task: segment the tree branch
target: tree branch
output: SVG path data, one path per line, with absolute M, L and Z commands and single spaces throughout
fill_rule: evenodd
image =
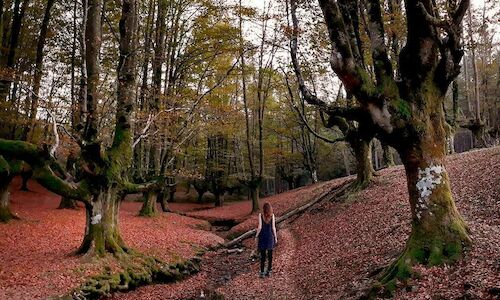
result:
M 461 24 L 466 12 L 470 5 L 470 0 L 462 0 L 459 5 L 452 17 L 453 23 L 456 26 L 461 26 Z
M 426 20 L 427 21 L 431 24 L 437 27 L 445 29 L 448 32 L 450 29 L 450 23 L 446 20 L 441 20 L 438 18 L 431 15 L 426 9 L 423 3 L 419 2 L 417 4 Z
M 318 106 L 321 110 L 325 110 L 328 108 L 328 104 L 314 95 L 307 87 L 304 80 L 297 53 L 298 43 L 298 30 L 299 32 L 298 24 L 298 20 L 296 16 L 296 2 L 293 0 L 291 0 L 291 14 L 293 26 L 293 31 L 290 40 L 290 50 L 292 63 L 302 97 L 306 100 L 309 104 Z M 288 9 L 288 0 L 287 1 L 287 11 Z
M 285 73 L 285 79 L 287 87 L 290 97 L 290 103 L 291 105 L 295 110 L 298 114 L 302 122 L 313 135 L 318 138 L 328 143 L 334 143 L 345 140 L 344 137 L 339 138 L 335 139 L 330 139 L 319 134 L 311 127 L 304 116 L 300 110 L 295 104 L 293 93 L 290 86 L 287 75 Z
M 172 187 L 176 185 L 178 183 L 167 184 L 164 177 L 161 176 L 156 179 L 148 182 L 142 183 L 136 184 L 138 183 L 125 182 L 124 185 L 124 191 L 126 194 L 130 194 L 141 193 L 151 191 L 159 191 L 166 187 Z
M 373 65 L 378 86 L 386 89 L 390 85 L 390 90 L 397 88 L 393 76 L 392 64 L 389 59 L 385 42 L 385 34 L 381 8 L 379 0 L 368 0 L 367 3 L 370 40 L 372 51 L 372 58 L 374 62 Z M 394 97 L 397 95 L 390 95 Z
M 59 195 L 76 200 L 87 201 L 90 193 L 88 191 L 83 185 L 68 182 L 55 175 L 51 167 L 53 158 L 49 155 L 48 151 L 40 149 L 36 146 L 30 143 L 24 141 L 0 139 L 0 155 L 7 159 L 13 159 L 25 161 L 33 170 L 33 178 L 37 180 L 40 184 L 49 190 Z

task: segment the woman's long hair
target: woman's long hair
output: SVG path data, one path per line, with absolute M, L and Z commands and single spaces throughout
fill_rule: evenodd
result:
M 271 205 L 267 202 L 263 204 L 263 217 L 265 222 L 268 223 L 270 222 L 272 218 L 273 212 Z

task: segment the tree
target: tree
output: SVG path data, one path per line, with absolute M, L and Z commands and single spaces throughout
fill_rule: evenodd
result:
M 398 71 L 394 72 L 387 50 L 381 2 L 369 0 L 364 7 L 352 9 L 356 2 L 319 0 L 332 48 L 331 66 L 344 85 L 346 90 L 355 97 L 363 114 L 363 119 L 371 122 L 381 140 L 397 150 L 405 167 L 412 218 L 412 230 L 405 249 L 399 258 L 387 268 L 380 278 L 380 283 L 389 290 L 395 287 L 396 279 L 404 279 L 411 275 L 413 264 L 435 265 L 457 260 L 471 242 L 466 225 L 456 208 L 451 193 L 448 175 L 444 166 L 446 141 L 443 102 L 449 85 L 459 73 L 463 52 L 460 38 L 462 31 L 461 23 L 469 5 L 469 0 L 463 0 L 458 4 L 453 1 L 446 1 L 446 19 L 441 19 L 440 9 L 429 0 L 407 1 L 405 7 L 407 40 L 399 55 Z M 356 37 L 356 27 L 353 20 L 366 17 L 374 78 L 370 77 L 367 67 L 360 62 L 360 44 Z M 292 5 L 296 6 L 296 1 L 292 0 Z
M 51 16 L 51 11 L 54 4 L 56 0 L 48 0 L 45 9 L 44 17 L 43 18 L 37 43 L 36 55 L 36 59 L 33 83 L 33 87 L 31 97 L 31 105 L 29 113 L 29 124 L 25 127 L 23 135 L 23 140 L 27 140 L 30 132 L 34 129 L 37 111 L 38 107 L 40 86 L 43 73 L 43 69 L 44 49 L 48 32 L 48 28 Z
M 245 9 L 240 0 L 238 16 L 239 21 L 241 58 L 241 91 L 245 116 L 245 124 L 246 146 L 249 169 L 249 175 L 244 178 L 244 184 L 248 187 L 252 204 L 252 213 L 260 210 L 259 203 L 260 187 L 262 183 L 264 174 L 264 123 L 266 103 L 269 99 L 271 90 L 271 84 L 274 72 L 273 67 L 274 60 L 277 49 L 276 44 L 276 29 L 273 38 L 274 40 L 270 42 L 272 48 L 266 49 L 267 42 L 268 26 L 271 4 L 264 10 L 266 10 L 261 17 L 262 27 L 261 37 L 256 66 L 257 70 L 255 86 L 255 92 L 253 95 L 249 93 L 249 89 L 248 70 L 245 57 L 245 41 L 243 37 L 243 13 Z M 251 96 L 255 97 L 253 102 Z
M 97 255 L 108 253 L 123 253 L 129 251 L 121 237 L 118 226 L 118 211 L 120 202 L 124 194 L 143 191 L 155 186 L 157 181 L 142 185 L 137 185 L 130 182 L 127 176 L 132 156 L 132 117 L 136 72 L 135 37 L 137 20 L 135 0 L 124 0 L 122 4 L 122 15 L 120 21 L 120 31 L 119 60 L 117 70 L 118 85 L 116 119 L 112 145 L 106 148 L 98 139 L 97 120 L 97 106 L 100 95 L 98 91 L 100 67 L 99 58 L 101 43 L 101 22 L 102 0 L 89 0 L 85 33 L 87 85 L 87 111 L 85 116 L 85 125 L 79 143 L 82 150 L 81 159 L 84 172 L 83 178 L 77 183 L 68 182 L 55 175 L 53 170 L 55 162 L 48 150 L 26 142 L 0 139 L 0 153 L 8 160 L 23 160 L 31 166 L 34 172 L 33 177 L 46 188 L 65 197 L 83 201 L 86 209 L 86 232 L 78 253 L 93 253 Z
M 9 205 L 9 191 L 8 189 L 13 177 L 19 174 L 21 170 L 22 166 L 22 161 L 11 161 L 10 163 L 6 160 L 0 155 L 0 222 L 8 222 L 9 220 L 17 218 L 10 210 Z
M 310 132 L 324 141 L 333 144 L 342 141 L 346 141 L 353 151 L 356 161 L 356 179 L 351 185 L 350 191 L 355 191 L 363 189 L 369 184 L 372 179 L 374 170 L 373 169 L 371 157 L 371 142 L 375 134 L 370 121 L 363 117 L 363 112 L 358 108 L 348 107 L 341 107 L 327 104 L 316 96 L 306 87 L 298 61 L 297 56 L 297 38 L 293 36 L 291 45 L 291 55 L 295 73 L 297 77 L 302 98 L 311 104 L 316 105 L 320 108 L 321 114 L 328 114 L 328 121 L 321 115 L 323 125 L 327 128 L 337 127 L 343 133 L 341 138 L 330 139 L 320 135 L 310 126 L 302 111 L 296 106 L 292 90 L 285 74 L 285 77 L 292 104 L 302 122 Z M 295 6 L 292 4 L 292 17 L 295 21 Z M 297 24 L 294 20 L 294 27 L 296 32 Z M 348 98 L 346 104 L 351 102 Z M 339 103 L 339 96 L 336 103 Z
M 8 94 L 10 90 L 11 84 L 14 81 L 15 73 L 16 53 L 19 43 L 22 24 L 29 1 L 30 0 L 24 0 L 21 4 L 21 0 L 15 0 L 12 17 L 12 24 L 10 30 L 10 39 L 7 43 L 7 53 L 2 53 L 2 57 L 0 60 L 0 65 L 2 68 L 0 82 L 0 104 L 3 105 L 7 99 Z M 5 38 L 9 37 L 9 35 L 3 34 L 4 39 Z M 2 3 L 2 11 L 3 9 L 3 1 Z

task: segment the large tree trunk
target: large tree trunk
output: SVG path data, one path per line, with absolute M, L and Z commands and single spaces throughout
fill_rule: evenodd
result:
M 162 211 L 165 212 L 171 212 L 171 211 L 168 204 L 168 199 L 166 196 L 166 195 L 165 191 L 163 191 L 158 194 L 158 202 L 160 203 Z
M 203 199 L 203 195 L 207 192 L 207 189 L 206 188 L 202 188 L 196 185 L 196 183 L 195 182 L 194 187 L 198 195 L 197 201 L 200 203 L 201 203 Z
M 0 178 L 0 222 L 7 222 L 11 220 L 11 219 L 18 218 L 10 211 L 9 204 L 9 185 L 11 181 L 11 178 Z
M 24 0 L 21 5 L 21 0 L 15 0 L 14 3 L 13 15 L 11 28 L 10 33 L 10 41 L 8 47 L 7 55 L 1 55 L 0 60 L 0 66 L 5 66 L 6 68 L 0 78 L 0 103 L 5 102 L 9 93 L 11 84 L 15 79 L 15 70 L 14 70 L 16 59 L 16 53 L 21 35 L 22 24 L 26 10 L 29 0 Z
M 87 253 L 99 256 L 103 256 L 107 253 L 112 253 L 114 254 L 127 252 L 128 250 L 120 234 L 118 226 L 118 217 L 120 201 L 118 191 L 114 188 L 110 187 L 102 191 L 92 199 L 91 203 L 86 203 L 86 228 L 84 238 L 80 247 L 77 251 L 78 255 Z
M 489 146 L 490 144 L 487 132 L 486 133 L 485 123 L 480 120 L 475 119 L 477 120 L 472 120 L 468 127 L 471 131 L 473 136 L 473 147 L 476 148 L 484 148 Z
M 431 266 L 451 262 L 460 257 L 465 246 L 469 245 L 471 241 L 468 235 L 467 227 L 456 208 L 451 192 L 448 174 L 444 167 L 446 138 L 444 128 L 445 122 L 442 108 L 432 107 L 439 114 L 421 114 L 415 113 L 413 124 L 425 124 L 426 127 L 419 127 L 420 131 L 411 142 L 398 149 L 405 167 L 412 219 L 412 231 L 406 245 L 406 249 L 399 258 L 386 271 L 380 281 L 385 282 L 392 281 L 396 278 L 407 278 L 411 273 L 411 265 L 418 263 Z M 432 103 L 434 106 L 441 105 Z
M 149 191 L 143 194 L 144 198 L 143 206 L 142 207 L 139 213 L 140 216 L 144 216 L 151 217 L 156 215 L 157 213 L 156 203 L 157 201 L 158 195 L 156 191 Z
M 391 167 L 395 165 L 394 158 L 391 148 L 386 144 L 384 143 L 382 143 L 383 153 L 383 157 L 384 163 L 386 167 Z
M 20 174 L 22 181 L 20 190 L 23 191 L 29 191 L 28 184 L 29 179 L 32 177 L 33 173 L 32 169 L 27 167 L 24 167 L 27 169 L 23 169 Z
M 352 187 L 356 189 L 363 189 L 369 184 L 373 177 L 373 169 L 371 157 L 371 152 L 370 141 L 360 138 L 355 138 L 350 144 L 353 149 L 355 155 L 356 163 L 356 179 L 354 183 L 353 181 Z

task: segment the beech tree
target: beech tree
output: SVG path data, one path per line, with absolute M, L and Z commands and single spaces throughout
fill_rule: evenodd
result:
M 406 20 L 406 42 L 399 55 L 399 61 L 395 72 L 389 56 L 386 34 L 384 28 L 384 10 L 379 0 L 358 1 L 328 0 L 318 0 L 328 32 L 331 45 L 331 67 L 342 82 L 346 90 L 354 96 L 359 104 L 359 112 L 363 114 L 362 119 L 371 123 L 380 139 L 397 150 L 405 167 L 412 218 L 412 230 L 403 253 L 384 272 L 380 278 L 381 284 L 390 290 L 395 287 L 395 280 L 404 279 L 412 274 L 412 264 L 434 265 L 451 262 L 459 258 L 471 242 L 466 225 L 456 208 L 451 192 L 448 174 L 444 166 L 446 141 L 443 103 L 448 87 L 460 72 L 460 63 L 463 53 L 461 41 L 462 21 L 469 5 L 469 0 L 455 1 L 444 1 L 445 6 L 439 6 L 429 0 L 406 0 L 404 9 Z M 355 21 L 366 19 L 372 64 L 363 64 L 360 51 L 362 40 L 355 39 L 358 33 Z M 291 0 L 292 16 L 298 24 L 295 12 L 298 1 Z M 375 79 L 370 78 L 369 68 L 373 68 Z M 295 28 L 294 36 L 300 32 Z M 292 40 L 292 51 L 295 46 Z
M 99 56 L 101 44 L 102 13 L 103 0 L 88 0 L 87 5 L 87 16 L 85 28 L 85 61 L 87 77 L 86 106 L 87 110 L 83 116 L 85 125 L 78 139 L 81 150 L 80 166 L 84 173 L 81 180 L 76 183 L 65 181 L 54 173 L 54 160 L 47 149 L 22 141 L 0 139 L 0 154 L 8 161 L 23 160 L 33 168 L 33 177 L 46 188 L 65 197 L 82 201 L 86 209 L 86 229 L 83 241 L 77 252 L 101 255 L 108 253 L 125 253 L 129 250 L 121 237 L 118 225 L 118 212 L 120 201 L 125 194 L 140 192 L 156 186 L 157 182 L 142 184 L 133 184 L 127 176 L 131 163 L 132 153 L 133 123 L 131 119 L 135 91 L 136 69 L 135 38 L 137 22 L 136 0 L 126 0 L 122 1 L 122 13 L 120 21 L 119 60 L 117 68 L 117 106 L 113 142 L 108 148 L 98 139 L 97 106 L 100 96 L 98 89 L 100 69 Z

